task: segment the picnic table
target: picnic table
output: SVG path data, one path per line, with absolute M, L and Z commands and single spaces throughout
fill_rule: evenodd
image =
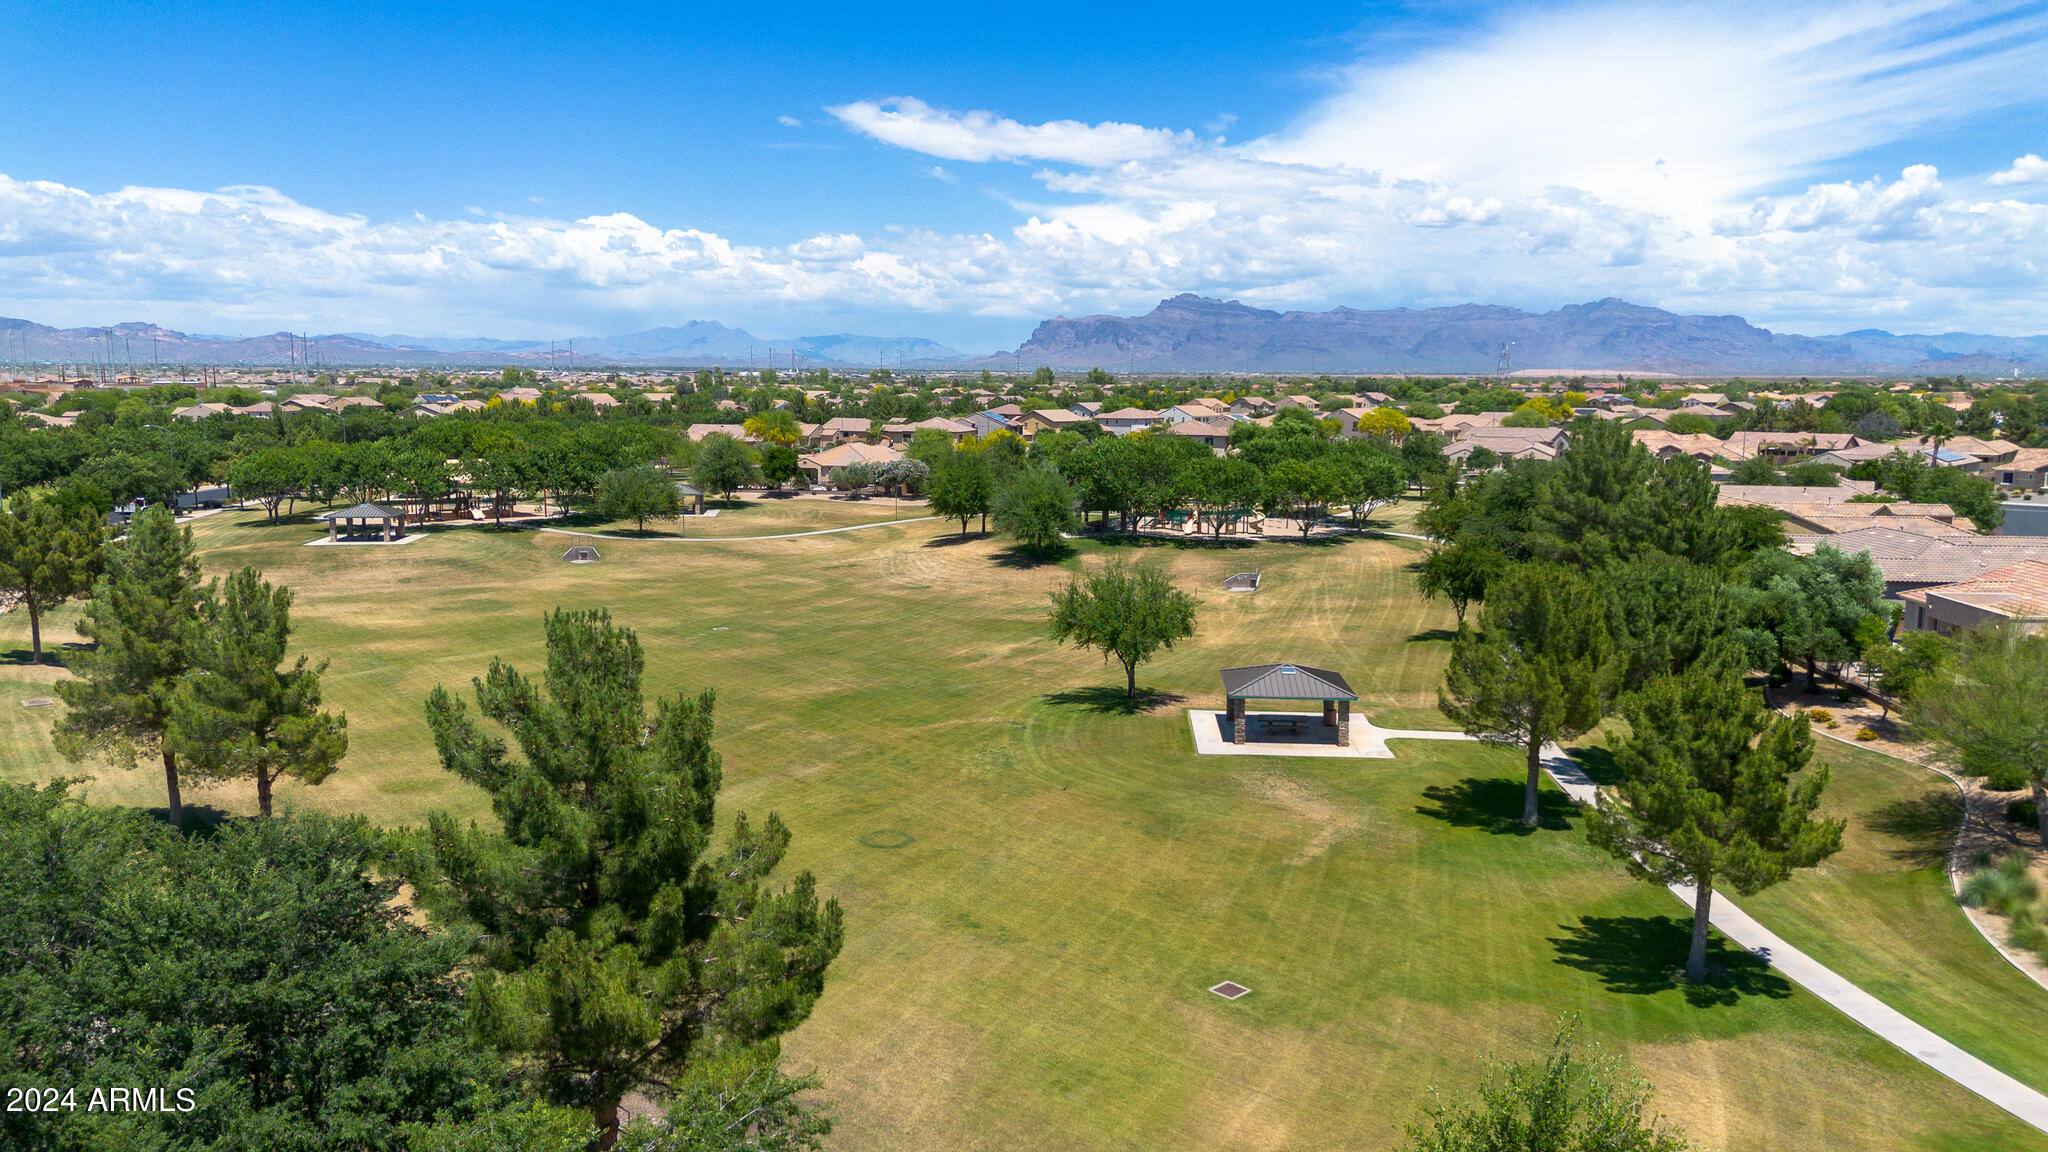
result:
M 1292 716 L 1264 716 L 1259 718 L 1266 731 L 1285 731 L 1295 734 L 1301 734 L 1309 728 L 1312 722 L 1309 718 Z

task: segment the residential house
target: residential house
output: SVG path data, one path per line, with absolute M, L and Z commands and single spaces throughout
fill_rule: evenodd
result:
M 1096 401 L 1080 401 L 1069 406 L 1068 410 L 1087 419 L 1094 419 L 1103 410 L 1103 403 Z
M 1207 446 L 1218 456 L 1224 455 L 1228 449 L 1233 422 L 1223 417 L 1210 421 L 1198 421 L 1188 420 L 1168 425 L 1166 431 L 1172 435 L 1193 439 Z
M 1169 408 L 1160 413 L 1160 417 L 1169 425 L 1187 421 L 1209 421 L 1225 415 L 1227 410 L 1215 401 L 1205 398 L 1181 403 Z
M 1995 483 L 2015 490 L 2048 491 L 2048 448 L 2038 449 L 2017 449 L 2012 456 L 1992 470 L 1991 477 Z
M 746 443 L 759 443 L 759 438 L 747 433 L 742 424 L 724 423 L 701 423 L 692 425 L 686 431 L 687 437 L 693 441 L 700 441 L 713 434 L 723 434 Z
M 1485 447 L 1503 459 L 1554 459 L 1569 444 L 1569 434 L 1563 428 L 1516 428 L 1479 426 L 1464 429 L 1453 443 L 1444 449 L 1445 458 L 1462 462 L 1479 448 Z
M 813 485 L 827 484 L 833 471 L 855 463 L 886 464 L 902 460 L 904 456 L 902 452 L 889 445 L 869 444 L 857 440 L 840 443 L 820 451 L 799 457 L 799 467 Z
M 805 437 L 809 442 L 824 447 L 849 441 L 865 440 L 872 427 L 872 421 L 866 417 L 834 417 L 818 425 Z
M 1867 520 L 1865 526 L 1838 533 L 1799 532 L 1788 535 L 1788 546 L 1798 554 L 1809 555 L 1824 544 L 1850 554 L 1868 553 L 1884 577 L 1886 595 L 1895 599 L 1912 590 L 1968 580 L 2023 560 L 2048 560 L 2048 538 L 1995 536 L 1953 531 L 1927 531 L 1926 526 L 1891 517 Z
M 1000 431 L 1018 432 L 1017 427 L 1009 417 L 1001 415 L 992 410 L 979 411 L 961 418 L 973 427 L 975 436 L 984 438 Z
M 1858 446 L 1863 442 L 1852 434 L 1843 433 L 1739 431 L 1730 435 L 1724 443 L 1724 456 L 1731 461 L 1740 461 L 1762 456 L 1779 463 L 1793 463 L 1823 454 Z
M 1024 413 L 1017 422 L 1022 434 L 1029 438 L 1045 432 L 1054 432 L 1075 428 L 1090 422 L 1090 418 L 1065 409 L 1038 409 Z
M 330 395 L 318 393 L 300 393 L 277 403 L 278 411 L 288 414 L 309 410 L 329 411 L 334 398 Z
M 1254 417 L 1269 415 L 1278 409 L 1273 401 L 1261 396 L 1248 395 L 1239 398 L 1231 404 L 1229 410 L 1231 414 Z
M 1118 435 L 1126 435 L 1152 426 L 1161 420 L 1163 414 L 1158 411 L 1133 408 L 1125 408 L 1098 415 L 1097 420 L 1105 430 Z
M 1632 436 L 1657 458 L 1666 459 L 1683 455 L 1709 463 L 1722 452 L 1722 442 L 1711 434 L 1699 433 L 1680 434 L 1658 429 L 1640 429 L 1632 432 Z
M 891 423 L 884 426 L 883 435 L 889 443 L 900 446 L 907 445 L 918 431 L 928 429 L 937 430 L 948 436 L 950 442 L 957 445 L 962 439 L 975 434 L 974 425 L 966 420 L 943 417 L 933 417 L 921 421 Z
M 171 415 L 173 419 L 186 420 L 202 420 L 213 416 L 229 414 L 231 406 L 224 403 L 201 402 L 174 409 Z
M 1905 606 L 1902 625 L 1912 629 L 1952 634 L 1986 623 L 2017 623 L 2030 632 L 2040 632 L 2048 622 L 2048 560 L 2029 559 L 1959 582 L 1906 591 L 1900 598 Z

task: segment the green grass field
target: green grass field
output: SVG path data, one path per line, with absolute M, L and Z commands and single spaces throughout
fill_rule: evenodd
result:
M 1369 1149 L 1395 1146 L 1430 1083 L 1468 1087 L 1486 1050 L 1531 1054 L 1563 1012 L 1582 1013 L 1588 1034 L 1631 1055 L 1658 1086 L 1658 1104 L 1708 1146 L 1730 1149 L 2048 1149 L 2048 1140 L 1905 1057 L 1766 970 L 1724 952 L 1727 978 L 1706 990 L 1683 987 L 1684 909 L 1587 847 L 1559 796 L 1545 831 L 1519 835 L 1516 758 L 1478 745 L 1408 743 L 1387 761 L 1196 757 L 1183 708 L 1220 705 L 1219 667 L 1286 658 L 1343 670 L 1380 724 L 1441 728 L 1433 706 L 1452 614 L 1415 598 L 1408 569 L 1420 546 L 1388 541 L 1194 548 L 1165 544 L 1090 544 L 1062 565 L 1037 566 L 931 521 L 799 540 L 697 544 L 609 541 L 599 565 L 561 564 L 568 537 L 524 532 L 448 531 L 404 548 L 300 548 L 316 531 L 234 513 L 198 522 L 209 573 L 250 562 L 298 590 L 299 648 L 329 660 L 328 703 L 349 713 L 352 753 L 323 787 L 284 787 L 280 800 L 408 824 L 437 808 L 487 817 L 481 795 L 439 772 L 419 709 L 433 684 L 465 685 L 497 655 L 536 668 L 544 610 L 604 605 L 642 635 L 652 684 L 666 691 L 718 687 L 725 812 L 777 810 L 796 832 L 793 859 L 847 906 L 848 943 L 815 1014 L 785 1044 L 791 1066 L 824 1073 L 845 1149 Z M 1919 990 L 1906 1012 L 2039 1085 L 2025 1039 L 2048 1011 L 2048 993 L 1998 978 L 1995 957 L 1940 894 L 1940 877 L 1894 853 L 1923 830 L 1853 818 L 1842 859 L 1745 904 L 1792 940 L 1884 996 Z M 1121 671 L 1041 638 L 1044 597 L 1073 571 L 1119 556 L 1164 566 L 1203 598 L 1198 637 L 1142 671 L 1156 703 L 1136 716 L 1119 709 Z M 58 673 L 0 664 L 0 775 L 25 780 L 71 771 L 49 752 L 49 711 L 19 707 Z M 1832 751 L 1839 803 L 1859 811 L 1917 797 L 1919 781 Z M 102 769 L 92 795 L 108 803 L 161 804 L 159 776 Z M 188 800 L 246 813 L 253 802 L 242 786 L 188 792 Z M 0 652 L 27 647 L 25 620 L 0 616 Z M 1258 568 L 1259 593 L 1223 593 L 1225 575 Z M 1203 990 L 1228 977 L 1256 990 L 1233 1004 Z M 852 508 L 888 520 L 885 502 Z M 66 638 L 63 612 L 45 635 Z

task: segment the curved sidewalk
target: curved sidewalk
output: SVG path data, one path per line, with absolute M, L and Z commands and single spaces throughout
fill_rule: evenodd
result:
M 2041 1131 L 2048 1132 L 2048 1097 L 1959 1048 L 1888 1006 L 1777 936 L 1728 900 L 1717 898 L 1709 916 L 1714 928 L 1862 1026 L 1948 1078 Z M 1597 788 L 1579 765 L 1554 744 L 1544 750 L 1544 769 L 1573 800 L 1589 801 Z M 1694 903 L 1694 888 L 1676 883 L 1669 888 L 1689 909 Z
M 939 519 L 935 516 L 924 516 L 866 523 L 819 530 L 760 536 L 635 537 L 579 531 L 541 526 L 536 531 L 618 542 L 672 543 L 712 543 L 791 539 L 847 532 L 870 528 L 899 524 L 906 524 Z

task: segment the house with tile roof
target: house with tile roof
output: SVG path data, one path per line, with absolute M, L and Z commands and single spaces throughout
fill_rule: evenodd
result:
M 1909 590 L 1899 597 L 1905 606 L 1902 627 L 1951 634 L 1987 623 L 2017 623 L 2030 632 L 2038 632 L 2048 625 L 2048 560 L 2029 559 L 1959 582 Z

